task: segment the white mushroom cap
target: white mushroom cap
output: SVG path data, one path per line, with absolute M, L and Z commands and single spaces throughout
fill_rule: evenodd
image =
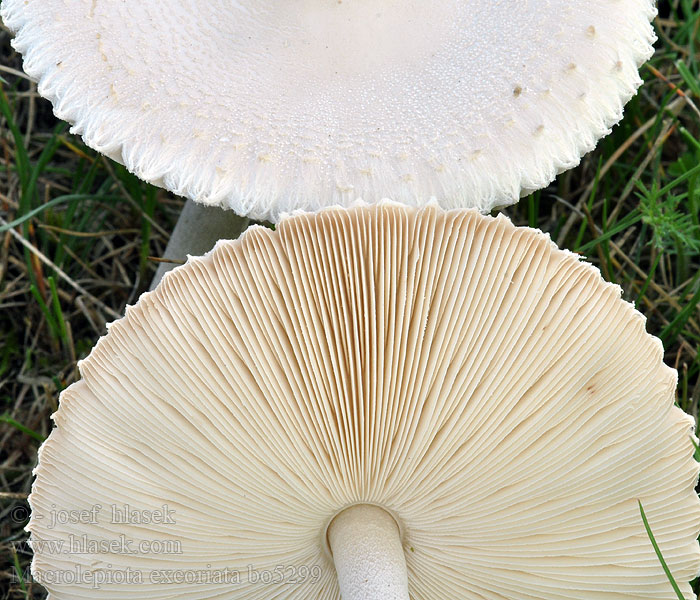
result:
M 542 233 L 470 211 L 444 212 L 433 205 L 419 210 L 384 204 L 285 218 L 275 232 L 259 227 L 168 274 L 155 292 L 144 294 L 80 365 L 82 380 L 63 392 L 54 430 L 42 448 L 31 499 L 35 574 L 56 599 L 213 598 L 338 599 L 339 591 L 333 560 L 359 560 L 342 538 L 329 541 L 343 556 L 330 558 L 325 535 L 343 538 L 352 519 L 332 520 L 346 508 L 372 504 L 394 517 L 363 533 L 367 545 L 394 534 L 403 548 L 409 592 L 414 599 L 672 600 L 675 596 L 643 527 L 638 502 L 642 503 L 665 559 L 688 600 L 694 596 L 687 582 L 700 571 L 700 502 L 693 489 L 698 473 L 692 440 L 693 419 L 674 406 L 675 372 L 663 364 L 661 342 L 646 333 L 644 319 L 597 270 L 558 248 Z M 47 542 L 68 542 L 72 538 L 105 543 L 123 536 L 137 549 L 141 542 L 181 541 L 181 553 L 54 552 Z M 168 507 L 177 523 L 111 524 L 110 506 L 141 511 Z M 98 518 L 51 525 L 51 511 L 86 510 L 101 505 Z M 90 584 L 86 571 L 105 576 L 130 569 L 142 582 Z M 247 576 L 281 567 L 285 583 L 254 583 Z M 153 582 L 165 572 L 201 578 L 188 586 Z M 55 573 L 79 573 L 87 583 L 58 585 Z M 226 568 L 241 573 L 237 584 L 216 582 Z M 344 563 L 337 571 L 349 588 L 358 584 Z M 391 562 L 400 569 L 393 544 Z
M 386 197 L 417 206 L 436 196 L 443 207 L 477 207 L 483 211 L 515 202 L 521 194 L 546 186 L 558 172 L 573 167 L 621 117 L 623 106 L 641 82 L 637 69 L 652 53 L 654 4 L 653 0 L 445 0 L 249 2 L 138 0 L 3 0 L 0 15 L 16 34 L 15 47 L 25 55 L 25 71 L 39 82 L 39 92 L 53 102 L 56 115 L 72 123 L 88 145 L 119 161 L 142 178 L 203 203 L 221 205 L 255 218 L 277 220 L 280 214 L 300 208 L 310 210 L 333 204 L 348 206 L 359 197 L 370 203 Z

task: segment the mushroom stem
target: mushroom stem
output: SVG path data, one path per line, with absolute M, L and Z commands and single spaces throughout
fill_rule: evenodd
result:
M 380 507 L 369 505 L 356 505 L 346 509 L 334 518 L 328 529 L 328 538 L 343 600 L 409 600 L 408 582 L 405 558 L 401 542 L 399 529 L 393 517 Z
M 160 264 L 152 281 L 150 289 L 154 289 L 163 277 L 165 273 L 176 267 L 179 262 L 184 262 L 188 255 L 202 255 L 211 250 L 219 239 L 235 239 L 245 230 L 249 222 L 247 218 L 239 216 L 231 210 L 223 210 L 217 206 L 208 206 L 196 203 L 188 199 L 184 206 L 165 250 L 164 257 L 177 262 L 171 263 L 164 262 Z

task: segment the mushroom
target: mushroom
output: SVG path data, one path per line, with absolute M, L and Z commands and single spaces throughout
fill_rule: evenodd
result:
M 693 489 L 699 470 L 693 456 L 693 419 L 674 405 L 675 371 L 664 365 L 662 344 L 645 331 L 645 320 L 596 269 L 557 247 L 543 233 L 469 210 L 420 209 L 384 203 L 289 216 L 273 231 L 259 226 L 176 269 L 111 327 L 80 367 L 82 379 L 63 392 L 53 431 L 42 447 L 30 501 L 34 577 L 48 587 L 52 598 L 258 598 L 371 600 L 439 598 L 557 600 L 670 599 L 676 598 L 646 533 L 638 506 L 641 502 L 669 568 L 688 600 L 695 596 L 686 582 L 700 572 L 700 502 Z
M 0 15 L 17 35 L 14 46 L 25 55 L 25 72 L 39 82 L 39 92 L 52 101 L 57 116 L 70 122 L 88 145 L 120 162 L 139 177 L 206 205 L 219 205 L 255 219 L 277 221 L 283 212 L 334 205 L 350 206 L 359 197 L 370 203 L 389 197 L 410 205 L 423 205 L 434 197 L 444 207 L 476 207 L 484 213 L 550 183 L 558 172 L 573 167 L 621 117 L 623 106 L 641 83 L 637 67 L 652 55 L 654 4 L 653 0 L 523 0 L 336 2 L 188 2 L 92 0 L 3 0 Z M 183 253 L 172 245 L 167 254 Z

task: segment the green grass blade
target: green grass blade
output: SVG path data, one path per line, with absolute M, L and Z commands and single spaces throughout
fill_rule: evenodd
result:
M 90 194 L 70 194 L 57 197 L 49 201 L 4 225 L 0 226 L 0 234 L 23 223 L 49 208 L 62 203 L 66 203 L 74 201 L 78 201 L 94 199 L 94 196 Z M 115 195 L 114 197 L 110 197 L 110 199 L 119 199 Z M 105 199 L 103 196 L 101 199 Z
M 681 61 L 676 61 L 676 68 L 686 84 L 690 89 L 694 95 L 700 97 L 700 84 L 695 76 L 691 72 L 685 63 Z
M 19 431 L 31 437 L 39 442 L 44 442 L 46 438 L 44 436 L 25 426 L 13 419 L 7 414 L 2 414 L 4 415 L 0 415 L 0 423 L 4 423 L 9 425 L 13 427 Z
M 15 161 L 20 181 L 20 185 L 23 192 L 26 190 L 30 174 L 30 164 L 28 155 L 23 136 L 14 120 L 11 106 L 3 88 L 0 86 L 0 113 L 4 116 L 15 143 L 16 151 Z
M 16 550 L 13 549 L 13 564 L 19 583 L 21 589 L 24 594 L 25 598 L 28 598 L 28 593 L 23 574 L 22 570 Z
M 700 163 L 659 190 L 658 195 L 663 196 L 674 188 L 695 175 L 700 173 Z
M 655 257 L 654 261 L 650 270 L 643 284 L 635 301 L 635 305 L 638 311 L 642 305 L 642 302 L 647 290 L 650 283 L 653 279 L 654 275 L 659 264 L 660 260 L 663 255 L 663 251 L 658 251 Z
M 595 239 L 582 246 L 578 249 L 578 252 L 585 254 L 594 249 L 599 244 L 610 239 L 621 232 L 635 224 L 641 220 L 641 215 L 636 211 L 631 213 L 624 219 L 619 222 L 613 227 L 609 229 L 604 233 Z
M 670 323 L 663 329 L 659 335 L 663 342 L 675 331 L 680 327 L 686 326 L 685 325 L 697 308 L 700 303 L 700 286 L 698 289 L 689 301 Z
M 50 288 L 52 301 L 52 305 L 60 336 L 61 341 L 65 344 L 68 340 L 67 328 L 59 300 L 55 278 L 52 276 L 47 277 Z
M 664 558 L 652 532 L 642 505 L 641 501 L 638 502 L 640 513 L 648 536 L 663 569 L 677 596 L 678 600 L 686 600 L 674 578 Z
M 35 284 L 31 284 L 30 290 L 41 310 L 47 322 L 47 324 L 54 338 L 59 339 L 60 335 L 58 327 L 47 305 L 39 292 L 38 288 Z
M 36 185 L 39 177 L 43 172 L 60 144 L 60 140 L 59 136 L 67 126 L 66 123 L 61 122 L 55 127 L 51 138 L 44 147 L 35 165 L 31 170 L 27 184 L 26 191 L 23 193 L 24 199 L 19 205 L 28 209 L 32 206 L 36 190 Z

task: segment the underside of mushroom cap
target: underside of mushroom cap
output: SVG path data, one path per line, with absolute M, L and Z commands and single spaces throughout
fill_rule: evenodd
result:
M 286 218 L 275 231 L 258 227 L 175 270 L 112 326 L 80 368 L 83 379 L 63 392 L 53 432 L 42 447 L 32 495 L 33 572 L 57 600 L 80 598 L 241 598 L 336 599 L 340 596 L 324 533 L 334 515 L 355 504 L 377 505 L 394 517 L 401 533 L 412 599 L 609 600 L 613 598 L 672 600 L 675 596 L 644 529 L 638 505 L 641 501 L 664 557 L 688 600 L 694 597 L 687 582 L 700 570 L 700 503 L 694 491 L 699 465 L 693 460 L 692 419 L 674 405 L 675 372 L 664 365 L 661 343 L 646 333 L 644 319 L 597 270 L 558 248 L 542 233 L 470 211 L 381 204 Z M 111 507 L 138 511 L 170 509 L 174 523 L 111 523 Z M 135 552 L 60 552 L 74 539 L 108 543 L 124 536 Z M 52 511 L 82 511 L 97 506 L 100 514 L 88 522 L 51 524 Z M 89 583 L 85 572 L 107 575 L 131 570 L 141 581 Z M 180 541 L 180 551 L 154 553 L 152 542 Z M 164 585 L 164 574 L 192 578 L 189 585 Z M 241 574 L 238 582 L 219 581 L 225 569 Z M 265 583 L 249 574 L 273 573 Z M 63 572 L 75 582 L 54 583 Z
M 280 214 L 297 209 L 313 210 L 330 205 L 350 205 L 359 197 L 372 204 L 386 196 L 410 205 L 423 205 L 435 196 L 444 208 L 475 207 L 483 211 L 515 202 L 521 194 L 546 186 L 558 172 L 573 167 L 621 117 L 623 106 L 641 82 L 637 67 L 652 54 L 654 3 L 650 0 L 477 0 L 401 0 L 285 3 L 266 1 L 251 3 L 148 0 L 3 0 L 0 15 L 16 34 L 15 47 L 24 54 L 26 72 L 39 82 L 39 92 L 53 102 L 56 115 L 72 123 L 90 146 L 119 161 L 142 178 L 203 203 L 218 204 L 254 218 L 277 220 Z

